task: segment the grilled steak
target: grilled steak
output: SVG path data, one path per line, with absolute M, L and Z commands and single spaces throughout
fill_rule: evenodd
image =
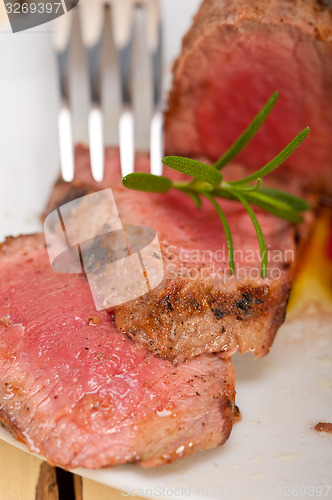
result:
M 239 157 L 239 161 L 251 167 L 257 168 L 263 166 L 306 126 L 310 126 L 311 134 L 298 151 L 288 159 L 287 164 L 298 178 L 298 182 L 332 194 L 331 162 L 332 149 L 332 11 L 324 7 L 325 2 L 310 0 L 205 0 L 196 16 L 192 27 L 184 39 L 182 51 L 174 66 L 173 84 L 170 94 L 165 126 L 166 147 L 169 154 L 194 155 L 203 155 L 213 160 L 219 157 L 241 133 L 270 96 L 278 89 L 280 95 L 278 103 L 266 122 L 252 142 Z
M 201 353 L 220 352 L 227 357 L 239 349 L 241 353 L 251 351 L 257 356 L 264 356 L 269 350 L 276 332 L 284 319 L 289 292 L 295 247 L 294 239 L 295 231 L 291 225 L 270 215 L 256 210 L 269 250 L 269 276 L 265 279 L 260 278 L 260 253 L 257 237 L 251 221 L 244 209 L 237 203 L 224 200 L 221 203 L 232 228 L 236 253 L 236 274 L 231 277 L 228 269 L 227 246 L 221 223 L 214 208 L 206 203 L 200 211 L 195 208 L 192 201 L 176 191 L 161 195 L 127 190 L 121 186 L 119 158 L 118 151 L 113 149 L 107 150 L 105 178 L 100 185 L 91 180 L 88 150 L 78 148 L 75 181 L 70 185 L 59 180 L 55 188 L 47 211 L 72 199 L 94 190 L 111 186 L 123 224 L 142 225 L 153 227 L 158 233 L 164 259 L 165 279 L 161 285 L 144 296 L 120 306 L 115 310 L 115 321 L 117 328 L 159 356 L 178 362 L 191 358 Z M 140 155 L 137 162 L 139 170 L 148 170 L 148 161 L 145 155 Z M 237 168 L 232 167 L 230 173 L 234 175 Z
M 5 240 L 0 252 L 0 421 L 33 451 L 43 454 L 50 463 L 66 468 L 84 467 L 96 468 L 128 462 L 136 462 L 145 467 L 167 463 L 192 454 L 197 450 L 211 448 L 223 443 L 228 437 L 231 429 L 234 404 L 234 374 L 231 361 L 219 359 L 217 355 L 202 355 L 177 367 L 168 361 L 157 358 L 117 331 L 111 315 L 105 311 L 96 312 L 89 287 L 83 275 L 57 273 L 51 269 L 42 234 Z

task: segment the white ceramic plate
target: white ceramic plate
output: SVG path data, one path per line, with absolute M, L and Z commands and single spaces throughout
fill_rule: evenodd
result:
M 279 332 L 271 353 L 264 359 L 254 361 L 250 355 L 234 357 L 237 376 L 237 402 L 242 414 L 242 421 L 236 424 L 229 440 L 224 446 L 214 450 L 200 453 L 191 458 L 153 470 L 143 470 L 131 464 L 98 471 L 81 470 L 77 472 L 96 481 L 122 489 L 126 497 L 135 494 L 156 498 L 191 498 L 250 499 L 290 497 L 298 496 L 303 498 L 332 497 L 332 435 L 313 430 L 318 421 L 332 421 L 332 349 L 331 316 L 309 315 L 305 317 L 289 319 Z M 57 121 L 57 82 L 55 74 L 55 63 L 50 40 L 51 26 L 45 25 L 36 30 L 12 35 L 7 24 L 2 24 L 0 31 L 0 237 L 41 230 L 39 216 L 45 204 L 58 170 Z M 189 25 L 191 16 L 199 2 L 195 0 L 164 0 L 165 37 L 167 41 L 165 71 L 169 70 L 172 59 L 179 49 L 181 36 Z M 0 428 L 0 438 L 27 451 L 25 446 L 17 442 L 5 431 Z

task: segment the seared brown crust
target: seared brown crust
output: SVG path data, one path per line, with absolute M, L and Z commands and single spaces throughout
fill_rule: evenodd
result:
M 204 352 L 221 352 L 226 358 L 238 350 L 242 353 L 252 352 L 258 357 L 263 357 L 269 352 L 276 333 L 284 321 L 290 290 L 290 272 L 283 275 L 283 281 L 269 280 L 269 284 L 259 283 L 238 283 L 234 286 L 230 283 L 223 287 L 208 281 L 191 283 L 185 280 L 172 280 L 160 290 L 151 292 L 142 298 L 123 305 L 116 312 L 116 325 L 119 330 L 125 332 L 131 338 L 138 341 L 148 349 L 164 358 L 179 362 Z M 208 339 L 205 332 L 206 324 L 210 325 Z
M 193 47 L 196 41 L 206 30 L 210 30 L 213 24 L 220 26 L 220 22 L 232 26 L 236 26 L 243 21 L 254 21 L 262 24 L 280 26 L 288 25 L 298 28 L 304 33 L 313 38 L 317 38 L 328 42 L 332 42 L 332 36 L 331 13 L 330 9 L 325 7 L 317 0 L 220 0 L 205 0 L 195 18 L 191 28 L 183 40 L 183 50 L 188 50 Z M 179 60 L 174 64 L 178 64 Z
M 44 212 L 42 215 L 42 220 L 56 207 L 67 203 L 83 196 L 90 193 L 93 189 L 89 186 L 85 184 L 77 183 L 74 181 L 70 183 L 64 181 L 59 177 L 54 186 L 46 207 Z
M 0 425 L 8 432 L 17 440 L 25 444 L 26 444 L 26 439 L 23 434 L 11 420 L 6 414 L 4 410 L 0 409 Z

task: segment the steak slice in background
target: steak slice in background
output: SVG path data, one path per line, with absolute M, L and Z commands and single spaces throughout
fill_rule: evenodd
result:
M 181 362 L 202 353 L 220 352 L 229 357 L 237 350 L 241 352 L 251 352 L 260 357 L 268 353 L 279 326 L 283 323 L 291 284 L 292 269 L 294 264 L 296 232 L 294 226 L 258 209 L 257 213 L 269 250 L 269 271 L 267 279 L 260 278 L 260 254 L 258 240 L 250 218 L 240 204 L 225 200 L 220 201 L 232 229 L 236 254 L 236 276 L 230 276 L 228 262 L 226 240 L 220 220 L 214 208 L 205 202 L 201 211 L 194 206 L 193 202 L 182 193 L 173 191 L 161 195 L 128 190 L 122 187 L 118 150 L 107 149 L 104 182 L 97 184 L 90 177 L 89 151 L 81 147 L 76 150 L 76 162 L 75 182 L 70 184 L 60 181 L 56 184 L 47 209 L 47 214 L 57 206 L 95 190 L 111 187 L 123 225 L 149 226 L 157 231 L 164 259 L 165 277 L 161 285 L 144 296 L 115 308 L 115 322 L 118 329 L 137 341 L 155 354 L 176 362 Z M 143 154 L 137 157 L 137 170 L 147 171 L 149 166 L 147 156 Z M 241 167 L 231 167 L 227 175 L 234 175 Z M 105 221 L 102 212 L 99 220 Z M 95 208 L 104 211 L 104 206 Z
M 157 358 L 116 330 L 112 317 L 107 311 L 96 312 L 89 287 L 83 275 L 57 273 L 51 268 L 42 234 L 7 239 L 0 249 L 0 421 L 20 440 L 26 443 L 31 451 L 42 454 L 50 463 L 69 469 L 78 467 L 97 468 L 129 462 L 136 462 L 145 467 L 168 463 L 192 454 L 196 451 L 215 447 L 225 442 L 231 431 L 234 406 L 234 371 L 230 360 L 223 360 L 214 355 L 203 355 L 176 367 L 170 362 Z
M 182 52 L 174 64 L 172 88 L 170 92 L 165 124 L 165 141 L 167 153 L 187 156 L 202 155 L 214 160 L 222 154 L 242 132 L 271 95 L 277 90 L 280 94 L 278 102 L 266 122 L 251 143 L 238 158 L 241 163 L 256 169 L 268 162 L 307 125 L 311 128 L 311 133 L 301 147 L 285 163 L 298 179 L 298 183 L 332 195 L 332 139 L 332 10 L 323 7 L 324 2 L 313 0 L 204 0 L 190 30 L 183 40 Z

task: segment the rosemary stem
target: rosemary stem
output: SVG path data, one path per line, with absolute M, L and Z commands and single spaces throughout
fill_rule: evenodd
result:
M 259 223 L 253 210 L 245 198 L 245 197 L 234 189 L 230 189 L 230 192 L 243 204 L 247 211 L 254 225 L 258 239 L 260 248 L 261 258 L 261 270 L 262 278 L 266 278 L 268 261 L 267 256 L 267 249 L 264 237 Z
M 235 270 L 234 253 L 234 249 L 231 231 L 228 222 L 224 213 L 220 206 L 214 198 L 208 193 L 204 191 L 203 195 L 212 203 L 216 210 L 222 222 L 224 229 L 227 241 L 228 253 L 229 264 L 231 275 L 234 275 Z
M 307 127 L 299 133 L 280 153 L 267 164 L 263 167 L 251 175 L 236 181 L 230 181 L 230 184 L 235 185 L 245 183 L 256 180 L 270 173 L 277 168 L 295 151 L 308 135 L 310 131 L 310 127 Z

